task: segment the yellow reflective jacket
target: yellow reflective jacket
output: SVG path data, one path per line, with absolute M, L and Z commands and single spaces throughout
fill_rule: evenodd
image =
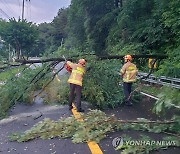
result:
M 72 68 L 72 72 L 68 80 L 68 83 L 76 84 L 77 85 L 82 86 L 82 77 L 85 73 L 85 71 L 84 67 L 80 64 L 76 64 L 69 61 L 67 61 L 67 65 L 68 65 Z
M 121 74 L 123 78 L 123 82 L 127 82 L 128 83 L 137 81 L 136 80 L 136 75 L 138 71 L 135 64 L 134 64 L 129 61 L 128 62 L 124 64 L 120 71 L 120 75 Z

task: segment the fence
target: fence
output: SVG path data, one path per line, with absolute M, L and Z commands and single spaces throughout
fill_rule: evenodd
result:
M 147 78 L 141 80 L 151 83 L 155 83 L 156 84 L 169 86 L 175 88 L 180 89 L 180 78 L 172 78 L 164 76 L 157 77 L 153 75 L 151 75 L 146 79 Z M 145 77 L 149 74 L 148 73 L 140 72 L 138 72 L 138 79 Z

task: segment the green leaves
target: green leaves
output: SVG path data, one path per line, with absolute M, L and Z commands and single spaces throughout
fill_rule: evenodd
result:
M 165 113 L 165 111 L 166 111 L 171 108 L 173 108 L 177 110 L 179 110 L 180 108 L 180 101 L 179 103 L 180 98 L 180 94 L 178 89 L 167 87 L 162 87 L 161 90 L 160 95 L 159 93 L 157 97 L 160 99 L 155 103 L 155 105 L 153 109 L 154 112 L 158 114 L 162 112 Z
M 124 143 L 122 147 L 117 147 L 117 150 L 122 150 L 121 153 L 124 154 L 131 154 L 129 153 L 138 154 L 142 154 L 146 153 L 147 154 L 153 151 L 161 149 L 165 150 L 169 147 L 171 146 L 175 147 L 179 147 L 179 142 L 178 138 L 171 136 L 162 138 L 161 141 L 157 141 L 147 136 L 143 135 L 141 135 L 141 137 L 135 140 L 132 138 L 127 136 L 123 136 L 123 143 Z M 142 144 L 142 143 L 139 145 L 134 144 L 139 141 L 141 141 L 147 144 Z M 165 144 L 162 144 L 163 143 Z
M 112 60 L 106 61 L 107 62 L 91 60 L 91 62 L 89 66 L 90 70 L 85 74 L 83 81 L 83 86 L 84 84 L 83 91 L 83 96 L 85 99 L 86 100 L 100 108 L 111 107 L 115 107 L 122 102 L 123 96 L 122 87 L 118 85 L 120 78 L 118 74 L 118 72 L 120 69 L 121 64 L 118 63 Z
M 158 133 L 163 132 L 166 130 L 169 130 L 172 132 L 172 128 L 171 130 L 168 128 L 171 127 L 175 124 L 168 124 L 166 123 L 162 124 L 154 122 L 150 122 L 143 118 L 139 118 L 138 121 L 129 123 L 128 121 L 119 121 L 114 118 L 114 116 L 107 116 L 104 112 L 97 110 L 90 110 L 86 115 L 82 114 L 83 121 L 77 121 L 73 116 L 66 118 L 62 118 L 57 121 L 52 120 L 47 118 L 33 126 L 32 128 L 28 130 L 23 133 L 15 133 L 8 137 L 13 141 L 24 142 L 37 138 L 46 139 L 50 139 L 55 137 L 66 138 L 71 138 L 73 143 L 81 143 L 91 141 L 99 142 L 106 137 L 107 132 L 114 132 L 114 130 L 118 130 L 119 128 L 122 130 L 126 129 L 146 131 Z M 117 147 L 116 150 L 123 150 L 120 152 L 125 154 L 130 153 L 148 153 L 151 151 L 156 150 L 161 148 L 166 149 L 170 146 L 180 146 L 179 141 L 177 137 L 169 136 L 161 139 L 165 142 L 166 140 L 168 145 L 156 144 L 150 137 L 143 135 L 138 139 L 133 139 L 130 137 L 123 135 L 123 147 Z M 137 141 L 142 141 L 140 145 L 135 145 Z M 180 117 L 175 117 L 176 119 Z M 148 144 L 142 144 L 147 143 Z
M 10 44 L 16 51 L 18 58 L 21 50 L 23 55 L 23 56 L 27 56 L 32 55 L 33 47 L 35 45 L 38 34 L 38 32 L 35 25 L 34 26 L 31 22 L 27 22 L 26 20 L 21 21 L 20 19 L 17 21 L 13 18 L 9 20 L 10 21 L 6 23 L 5 26 L 0 27 L 0 34 L 2 38 L 5 42 Z
M 64 8 L 60 9 L 59 10 L 57 16 L 56 15 L 51 23 L 43 23 L 39 24 L 37 28 L 39 32 L 38 40 L 36 48 L 36 51 L 42 54 L 46 53 L 50 54 L 59 49 L 57 48 L 63 45 L 61 44 L 65 44 L 64 43 L 65 38 L 66 40 L 67 34 L 65 31 L 67 23 L 67 16 L 68 8 L 64 9 Z
M 15 74 L 19 72 L 17 71 L 12 71 L 12 72 L 11 76 L 7 76 L 6 79 L 6 84 L 1 86 L 0 97 L 0 118 L 3 118 L 6 114 L 6 113 L 9 109 L 11 107 L 16 103 L 18 102 L 16 101 L 27 103 L 32 103 L 33 101 L 33 97 L 34 93 L 33 92 L 37 89 L 41 87 L 42 87 L 44 78 L 40 79 L 42 80 L 35 84 L 33 83 L 35 82 L 31 83 L 32 77 L 33 77 L 39 72 L 40 68 L 35 69 L 33 70 L 30 68 L 25 68 L 24 71 L 21 72 L 20 70 L 24 69 L 22 68 L 21 67 L 19 71 L 20 75 L 18 78 Z M 35 81 L 40 77 L 43 73 L 46 73 L 46 75 L 49 75 L 49 73 L 45 71 L 45 72 L 44 71 L 40 73 L 35 77 L 37 77 Z
M 15 133 L 10 136 L 9 136 L 11 140 L 21 142 L 26 142 L 26 141 L 40 137 L 42 139 L 48 139 L 56 137 L 64 138 L 68 138 L 71 137 L 73 143 L 80 143 L 84 142 L 93 141 L 91 140 L 98 142 L 105 137 L 107 132 L 112 131 L 112 127 L 110 123 L 111 120 L 113 120 L 112 117 L 108 117 L 102 112 L 98 110 L 92 110 L 86 115 L 81 115 L 84 120 L 84 122 L 77 121 L 73 116 L 65 119 L 59 119 L 59 121 L 54 121 L 50 119 L 47 118 L 33 126 L 30 130 L 28 130 L 21 134 L 17 133 Z
M 169 47 L 166 52 L 168 53 L 169 58 L 163 62 L 160 66 L 160 68 L 158 72 L 157 73 L 161 75 L 162 74 L 166 76 L 178 78 L 180 78 L 180 62 L 179 64 L 180 58 L 179 53 L 180 47 L 179 43 L 177 47 L 173 46 L 174 47 Z

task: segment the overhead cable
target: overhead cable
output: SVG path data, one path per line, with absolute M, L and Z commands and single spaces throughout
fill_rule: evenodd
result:
M 9 13 L 10 11 L 10 14 L 15 15 L 16 15 L 16 13 L 9 5 L 5 0 L 1 0 L 1 1 L 3 4 L 5 8 Z
M 7 18 L 10 19 L 10 16 L 4 11 L 0 8 L 0 12 Z

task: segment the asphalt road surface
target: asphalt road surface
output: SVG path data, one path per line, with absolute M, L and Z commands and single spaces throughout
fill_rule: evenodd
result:
M 35 154 L 33 153 L 42 154 L 85 154 L 91 154 L 91 151 L 86 143 L 78 144 L 73 144 L 70 139 L 62 139 L 56 138 L 48 140 L 37 139 L 27 142 L 22 143 L 14 142 L 10 142 L 7 136 L 14 132 L 22 132 L 32 127 L 33 125 L 47 117 L 57 121 L 61 117 L 67 117 L 73 114 L 68 110 L 68 106 L 62 106 L 56 105 L 52 106 L 44 105 L 41 99 L 37 98 L 33 105 L 29 105 L 19 104 L 12 108 L 9 113 L 9 117 L 0 121 L 0 154 L 10 154 L 8 153 L 17 154 Z M 156 117 L 155 115 L 151 114 L 151 110 L 146 110 L 153 105 L 148 101 L 143 104 L 137 103 L 133 107 L 121 106 L 115 109 L 104 110 L 109 115 L 114 114 L 117 118 L 126 120 L 126 119 L 130 120 L 134 120 L 139 117 L 146 118 L 153 120 L 159 119 L 161 117 Z M 104 154 L 119 154 L 121 151 L 115 151 L 112 145 L 112 141 L 114 138 L 122 136 L 124 133 L 134 138 L 138 138 L 140 134 L 144 134 L 148 135 L 157 140 L 160 140 L 163 135 L 162 134 L 146 133 L 140 133 L 136 131 L 120 131 L 118 132 L 110 133 L 107 137 L 98 144 L 100 148 Z M 171 148 L 168 150 L 162 150 L 158 152 L 156 151 L 152 153 L 160 154 L 180 154 L 180 149 L 176 148 Z M 86 110 L 91 107 L 86 103 L 81 104 Z

